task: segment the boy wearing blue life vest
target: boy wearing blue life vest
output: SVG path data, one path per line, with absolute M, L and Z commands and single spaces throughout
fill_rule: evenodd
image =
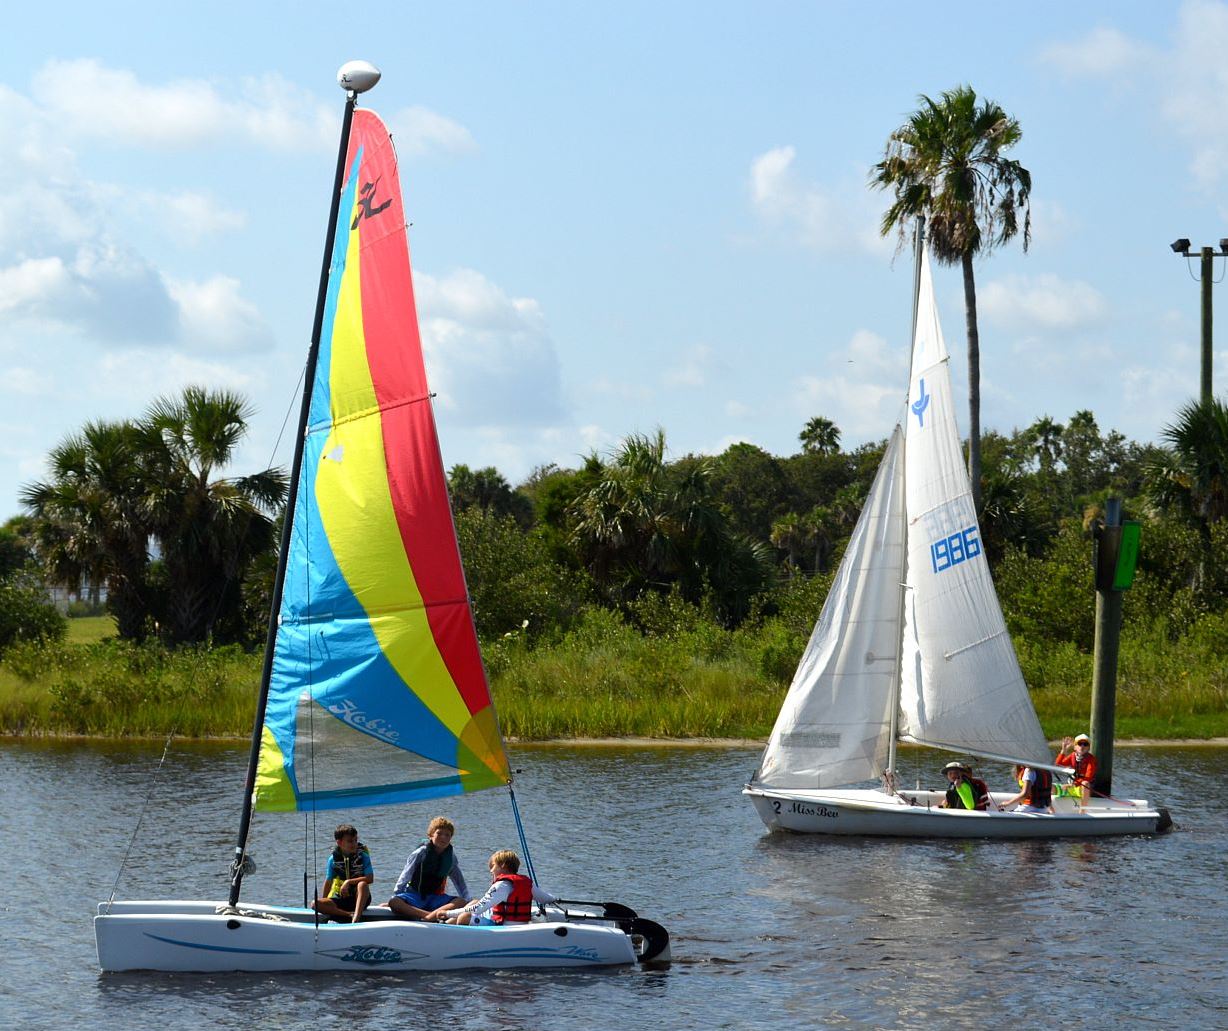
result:
M 492 882 L 490 889 L 479 899 L 470 902 L 457 912 L 434 918 L 448 923 L 482 925 L 501 925 L 530 922 L 533 903 L 551 904 L 557 902 L 557 898 L 539 887 L 528 877 L 519 873 L 520 859 L 511 849 L 494 852 L 488 863 Z
M 358 922 L 371 900 L 370 886 L 373 881 L 373 870 L 368 850 L 358 839 L 358 833 L 354 825 L 340 824 L 334 834 L 336 844 L 327 862 L 325 881 L 321 897 L 314 902 L 312 908 L 323 916 L 342 922 Z
M 451 843 L 455 830 L 451 821 L 440 816 L 431 820 L 427 830 L 427 837 L 410 855 L 395 887 L 395 892 L 388 902 L 389 908 L 397 915 L 407 919 L 435 919 L 465 904 L 471 897 L 464 878 L 456 861 Z M 449 879 L 456 892 L 455 896 L 445 892 Z

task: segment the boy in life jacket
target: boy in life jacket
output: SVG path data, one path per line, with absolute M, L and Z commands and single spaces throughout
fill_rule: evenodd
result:
M 321 896 L 313 904 L 312 908 L 323 916 L 342 922 L 358 923 L 362 913 L 371 902 L 370 886 L 373 881 L 373 870 L 368 850 L 358 839 L 358 833 L 354 825 L 340 824 L 334 834 L 336 844 L 327 861 L 325 881 Z
M 987 784 L 983 780 L 973 777 L 970 766 L 958 761 L 952 761 L 943 768 L 948 780 L 948 787 L 944 800 L 939 804 L 940 808 L 975 810 L 987 810 L 989 806 L 989 792 Z
M 1021 764 L 1015 764 L 1015 775 L 1021 789 L 1018 794 L 1002 802 L 999 808 L 1003 809 L 1018 804 L 1016 812 L 1040 814 L 1053 813 L 1052 803 L 1052 775 L 1048 770 L 1030 768 Z
M 465 879 L 456 861 L 451 843 L 455 832 L 454 824 L 447 817 L 437 816 L 428 823 L 426 839 L 410 854 L 396 884 L 393 897 L 389 899 L 388 906 L 397 915 L 406 919 L 434 919 L 462 905 L 471 898 Z M 456 891 L 455 895 L 445 892 L 449 879 Z
M 501 850 L 491 855 L 489 865 L 492 883 L 490 889 L 479 899 L 470 902 L 457 912 L 444 917 L 447 923 L 481 925 L 502 925 L 530 922 L 533 903 L 551 904 L 557 901 L 556 897 L 540 888 L 528 877 L 519 873 L 520 861 L 516 853 L 510 850 Z

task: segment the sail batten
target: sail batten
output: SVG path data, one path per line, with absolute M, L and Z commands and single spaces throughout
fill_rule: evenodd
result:
M 505 784 L 509 768 L 478 647 L 456 540 L 431 404 L 419 337 L 397 165 L 387 130 L 376 114 L 358 110 L 354 116 L 315 377 L 310 389 L 309 416 L 274 653 L 256 788 L 256 805 L 264 810 L 351 807 L 424 799 Z

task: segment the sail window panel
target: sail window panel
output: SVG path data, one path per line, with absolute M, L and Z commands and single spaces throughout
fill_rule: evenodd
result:
M 377 725 L 365 730 L 346 724 L 318 702 L 304 695 L 300 699 L 296 716 L 294 779 L 300 800 L 314 795 L 355 794 L 377 794 L 392 785 L 427 784 L 456 777 L 456 768 L 417 755 L 378 737 L 385 729 Z M 350 712 L 349 719 L 361 718 Z

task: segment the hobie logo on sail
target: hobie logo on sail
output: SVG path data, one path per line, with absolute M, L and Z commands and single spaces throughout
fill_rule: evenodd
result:
M 357 227 L 360 219 L 373 217 L 388 208 L 393 203 L 391 199 L 386 200 L 381 204 L 375 207 L 375 192 L 379 182 L 379 177 L 373 182 L 363 183 L 358 201 L 361 210 L 355 215 L 351 227 L 351 231 Z
M 919 423 L 919 428 L 924 428 L 924 414 L 930 403 L 931 395 L 926 393 L 924 378 L 920 378 L 918 389 L 919 395 L 918 400 L 912 403 L 911 409 L 918 419 Z
M 395 744 L 399 741 L 400 733 L 392 728 L 386 721 L 378 717 L 369 717 L 349 699 L 344 699 L 338 703 L 328 706 L 328 711 L 342 721 L 353 727 L 387 742 Z

